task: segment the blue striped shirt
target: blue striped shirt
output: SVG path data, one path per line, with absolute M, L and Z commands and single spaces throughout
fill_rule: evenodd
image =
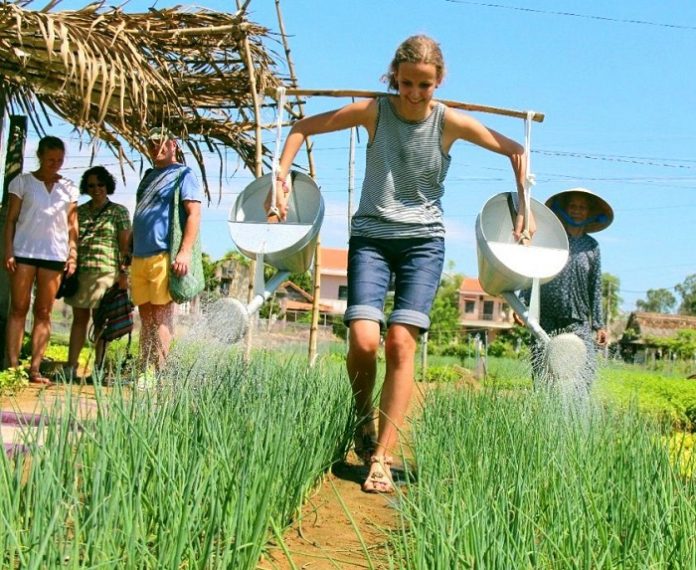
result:
M 445 233 L 441 200 L 444 190 L 444 182 L 450 163 L 450 156 L 442 153 L 442 136 L 446 106 L 438 102 L 428 117 L 420 121 L 407 121 L 396 114 L 389 97 L 378 98 L 378 110 L 374 140 L 367 147 L 366 170 L 359 206 L 352 220 L 351 234 L 364 237 L 393 239 L 402 238 L 443 237 Z

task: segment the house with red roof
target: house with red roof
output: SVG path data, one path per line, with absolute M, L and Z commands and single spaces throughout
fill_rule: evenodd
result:
M 320 291 L 320 304 L 330 306 L 332 314 L 341 315 L 345 312 L 347 304 L 347 249 L 327 248 L 322 247 L 321 250 L 319 271 L 321 276 Z
M 503 298 L 490 295 L 484 291 L 479 282 L 478 278 L 466 277 L 462 281 L 459 291 L 459 304 L 460 324 L 464 332 L 469 332 L 473 333 L 487 331 L 489 340 L 493 340 L 501 331 L 510 329 L 514 327 L 513 312 Z

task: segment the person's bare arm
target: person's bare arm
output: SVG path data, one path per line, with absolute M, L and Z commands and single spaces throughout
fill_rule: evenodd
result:
M 22 199 L 13 194 L 9 194 L 7 217 L 4 237 L 5 241 L 5 249 L 4 264 L 9 273 L 13 273 L 16 268 L 13 245 L 17 222 L 21 208 L 22 203 Z
M 276 174 L 275 188 L 276 192 L 276 208 L 278 213 L 275 220 L 269 219 L 269 221 L 284 221 L 287 215 L 287 206 L 290 189 L 286 181 L 289 172 L 297 154 L 307 138 L 312 135 L 333 132 L 359 126 L 366 127 L 370 141 L 374 134 L 375 121 L 377 114 L 377 101 L 372 99 L 355 102 L 335 110 L 304 118 L 296 122 L 287 136 L 279 162 L 279 170 Z M 270 209 L 271 203 L 271 193 L 266 201 L 266 209 Z
M 524 226 L 525 200 L 524 189 L 526 177 L 526 158 L 523 146 L 511 139 L 487 127 L 469 115 L 448 108 L 445 117 L 445 126 L 443 134 L 443 151 L 448 153 L 452 144 L 459 139 L 465 140 L 488 150 L 508 157 L 513 171 L 518 195 L 519 210 L 517 214 L 513 234 L 518 241 L 523 238 Z M 529 233 L 531 237 L 536 229 L 533 217 L 530 216 L 529 225 Z
M 72 202 L 69 206 L 67 218 L 68 224 L 68 236 L 69 250 L 65 268 L 66 276 L 71 276 L 77 270 L 77 246 L 79 231 L 78 227 L 77 204 L 76 202 Z
M 120 289 L 127 289 L 128 283 L 128 268 L 131 262 L 132 233 L 131 229 L 123 229 L 118 232 L 119 254 L 120 258 L 119 263 L 119 274 L 118 281 Z

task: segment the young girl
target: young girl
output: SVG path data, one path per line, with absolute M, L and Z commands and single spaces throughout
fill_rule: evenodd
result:
M 444 227 L 441 200 L 444 190 L 443 184 L 450 162 L 449 150 L 456 140 L 462 139 L 509 157 L 517 185 L 520 202 L 524 206 L 525 159 L 523 146 L 484 126 L 469 116 L 451 109 L 432 99 L 445 74 L 443 56 L 437 43 L 427 36 L 412 36 L 399 46 L 385 78 L 394 95 L 356 102 L 339 109 L 300 120 L 291 128 L 282 153 L 276 183 L 276 207 L 281 221 L 286 218 L 289 190 L 286 178 L 297 153 L 308 136 L 361 126 L 368 131 L 366 172 L 359 206 L 352 220 L 348 259 L 348 303 L 344 319 L 349 328 L 348 373 L 361 423 L 356 439 L 356 451 L 369 466 L 369 473 L 362 489 L 367 492 L 393 492 L 389 452 L 395 445 L 404 420 L 414 384 L 414 358 L 419 334 L 430 327 L 429 313 L 440 279 L 444 258 Z M 386 373 L 379 405 L 379 431 L 376 435 L 373 417 L 373 393 L 381 330 L 387 328 L 385 343 Z M 392 272 L 395 279 L 394 310 L 386 320 L 383 308 Z M 520 213 L 517 218 L 515 235 L 521 238 L 524 220 Z

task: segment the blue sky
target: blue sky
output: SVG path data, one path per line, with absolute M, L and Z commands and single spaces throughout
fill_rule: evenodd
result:
M 693 217 L 696 213 L 696 127 L 693 55 L 696 51 L 696 2 L 669 0 L 598 1 L 514 0 L 491 2 L 432 0 L 351 1 L 283 0 L 281 4 L 300 86 L 305 88 L 385 90 L 380 80 L 399 42 L 413 33 L 426 33 L 441 42 L 448 70 L 437 96 L 441 98 L 546 113 L 546 120 L 532 127 L 532 170 L 538 179 L 531 196 L 541 200 L 561 190 L 582 185 L 604 196 L 615 209 L 613 226 L 596 236 L 602 246 L 603 270 L 619 277 L 624 310 L 631 310 L 649 288 L 672 288 L 696 271 L 696 249 Z M 489 196 L 514 188 L 508 160 L 461 142 L 454 146 L 444 202 L 447 230 L 447 257 L 461 274 L 477 275 L 474 219 Z M 317 179 L 326 200 L 326 218 L 320 234 L 324 247 L 345 247 L 347 243 L 348 132 L 315 138 Z M 236 160 L 231 157 L 223 184 L 223 198 L 204 210 L 203 247 L 216 259 L 233 247 L 225 222 L 236 195 L 253 177 L 245 172 L 235 172 Z M 525 127 L 522 120 L 475 113 L 483 123 L 522 142 Z M 278 30 L 274 0 L 251 0 L 250 19 Z M 77 180 L 89 150 L 72 139 L 66 174 Z M 305 106 L 310 114 L 348 103 L 343 99 L 313 98 Z M 364 161 L 365 133 L 361 133 L 356 156 L 356 186 L 359 190 Z M 135 178 L 115 196 L 132 209 Z M 198 4 L 216 10 L 230 9 L 230 1 Z M 138 1 L 125 5 L 127 11 L 141 11 L 152 4 Z M 69 9 L 85 4 L 65 1 L 58 8 Z M 104 163 L 113 164 L 113 158 L 104 153 Z M 157 7 L 173 6 L 171 2 L 158 2 Z M 307 165 L 304 156 L 298 157 L 299 165 Z M 280 55 L 280 45 L 270 45 Z

